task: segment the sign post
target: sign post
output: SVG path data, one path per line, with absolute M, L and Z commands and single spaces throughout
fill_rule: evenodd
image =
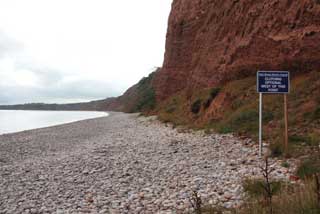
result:
M 262 118 L 263 102 L 263 93 L 259 93 L 259 154 L 260 158 L 262 155 L 262 125 L 263 123 Z
M 288 109 L 287 94 L 284 94 L 284 116 L 285 130 L 284 139 L 285 137 L 284 141 L 285 145 L 284 144 L 285 155 L 289 154 L 288 153 Z
M 284 144 L 285 152 L 287 155 L 288 145 L 288 127 L 287 96 L 290 90 L 290 73 L 287 71 L 258 71 L 257 74 L 257 90 L 259 94 L 259 155 L 261 158 L 262 154 L 262 122 L 263 98 L 263 94 L 284 94 L 284 112 L 285 128 L 285 132 L 284 137 L 285 135 Z

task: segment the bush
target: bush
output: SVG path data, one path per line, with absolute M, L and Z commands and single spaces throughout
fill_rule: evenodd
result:
M 290 166 L 291 165 L 287 162 L 283 162 L 281 165 L 282 167 L 289 168 Z
M 264 180 L 260 179 L 254 179 L 252 180 L 245 180 L 243 184 L 244 190 L 250 197 L 254 198 L 261 197 L 265 197 L 266 192 L 264 188 L 265 182 Z M 271 190 L 273 195 L 274 195 L 280 192 L 283 182 L 277 181 L 273 181 L 269 184 L 271 184 Z
M 239 125 L 243 125 L 244 123 L 253 122 L 257 122 L 259 118 L 259 113 L 257 111 L 253 110 L 247 110 L 249 111 L 244 111 L 240 113 L 234 118 L 232 122 L 234 123 L 232 124 Z
M 146 110 L 150 110 L 154 108 L 156 103 L 155 93 L 153 89 L 154 88 L 149 88 L 141 92 L 141 96 L 138 100 L 137 104 L 133 111 L 135 112 L 140 111 Z
M 293 136 L 289 136 L 289 142 L 292 143 L 307 143 L 308 141 L 308 139 L 306 137 L 297 135 L 291 135 Z
M 155 91 L 152 85 L 152 82 L 155 72 L 153 72 L 147 77 L 142 78 L 137 85 L 136 94 L 137 92 L 137 97 L 134 97 L 135 104 L 132 108 L 130 112 L 137 112 L 146 111 L 154 109 L 156 104 L 156 100 Z
M 213 100 L 210 99 L 212 98 L 207 98 L 204 102 L 203 106 L 205 110 L 206 109 L 209 108 Z
M 273 120 L 274 119 L 274 115 L 273 112 L 269 111 L 265 111 L 264 113 L 263 111 L 263 117 L 262 115 L 263 119 L 263 122 L 269 122 Z
M 314 183 L 314 181 L 310 180 L 305 183 L 304 185 L 300 186 L 301 185 L 294 186 L 290 185 L 290 186 L 283 185 L 279 192 L 273 201 L 273 212 L 271 213 L 278 214 L 282 214 L 286 213 L 291 214 L 316 214 L 320 213 L 320 208 L 318 204 L 316 190 Z M 267 206 L 263 203 L 261 203 L 261 197 L 253 198 L 248 199 L 238 211 L 233 213 L 250 214 L 265 214 L 270 213 Z
M 223 134 L 227 134 L 233 132 L 232 128 L 229 126 L 220 126 L 217 131 L 219 132 L 217 133 Z
M 314 174 L 319 173 L 320 173 L 320 161 L 318 157 L 313 157 L 303 161 L 300 165 L 297 170 L 297 175 L 302 179 L 311 178 Z
M 175 112 L 176 108 L 175 106 L 171 106 L 166 109 L 166 113 L 172 114 L 171 113 Z
M 314 112 L 314 117 L 313 115 L 314 119 L 320 119 L 320 107 L 318 107 Z
M 213 88 L 210 90 L 209 97 L 205 100 L 204 104 L 204 108 L 206 109 L 210 106 L 212 102 L 216 97 L 219 93 L 221 89 L 219 88 Z
M 210 91 L 210 97 L 212 100 L 216 98 L 216 96 L 220 93 L 221 89 L 219 88 L 212 88 Z
M 201 103 L 202 103 L 201 99 L 197 99 L 191 106 L 191 112 L 195 114 L 198 114 L 200 111 L 201 107 Z
M 317 146 L 315 147 L 319 146 L 320 138 L 319 134 L 315 133 L 312 133 L 307 136 L 303 136 L 295 135 L 289 136 L 289 142 L 294 143 L 304 143 L 310 146 Z
M 320 141 L 320 135 L 316 133 L 310 133 L 308 137 L 309 141 L 308 143 L 310 146 L 319 147 Z
M 273 143 L 270 145 L 271 155 L 273 157 L 278 157 L 282 156 L 282 155 L 284 152 L 284 146 L 280 143 Z

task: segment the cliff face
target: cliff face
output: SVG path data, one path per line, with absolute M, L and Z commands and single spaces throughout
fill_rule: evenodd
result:
M 154 82 L 157 99 L 164 100 L 177 92 L 185 89 L 191 93 L 193 89 L 198 88 L 215 87 L 228 81 L 254 75 L 257 70 L 266 70 L 270 69 L 281 70 L 289 70 L 294 73 L 309 71 L 320 67 L 320 2 L 316 0 L 233 0 L 174 0 L 169 20 L 167 36 L 165 57 L 163 68 L 158 73 Z

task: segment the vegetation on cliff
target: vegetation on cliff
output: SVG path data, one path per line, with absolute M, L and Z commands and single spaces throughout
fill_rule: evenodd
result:
M 149 77 L 144 77 L 143 79 L 139 81 L 137 88 L 137 92 L 138 96 L 137 95 L 136 103 L 132 108 L 130 111 L 130 112 L 134 112 L 149 111 L 155 108 L 156 104 L 155 90 L 154 89 L 152 85 L 152 81 L 155 74 L 155 71 L 148 76 Z
M 214 131 L 222 133 L 227 133 L 231 132 L 251 137 L 257 140 L 258 130 L 258 94 L 256 91 L 256 78 L 254 76 L 230 82 L 220 88 L 216 88 L 194 91 L 192 95 L 188 96 L 187 92 L 182 92 L 178 93 L 167 100 L 157 108 L 160 119 L 166 122 L 171 122 L 177 125 L 186 125 L 192 128 L 204 128 L 208 131 Z M 288 96 L 289 102 L 289 130 L 290 152 L 293 156 L 298 156 L 305 153 L 303 150 L 317 143 L 320 138 L 320 133 L 319 126 L 320 122 L 319 111 L 320 101 L 319 97 L 320 75 L 320 71 L 316 71 L 294 76 L 292 80 L 291 92 Z M 264 140 L 271 143 L 274 150 L 275 155 L 282 151 L 281 145 L 283 141 L 283 95 L 264 95 L 264 110 L 263 114 L 264 128 Z

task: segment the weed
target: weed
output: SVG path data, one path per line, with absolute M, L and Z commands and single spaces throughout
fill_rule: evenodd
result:
M 235 100 L 231 105 L 232 109 L 236 109 L 235 110 L 239 108 L 244 105 L 244 104 L 243 100 Z
M 210 96 L 212 99 L 212 100 L 216 98 L 216 96 L 220 93 L 221 89 L 222 88 L 212 88 L 210 91 Z
M 226 125 L 227 126 L 222 126 L 224 125 L 221 126 L 217 129 L 218 133 L 223 134 L 227 134 L 233 132 L 232 128 L 231 127 Z
M 200 111 L 201 107 L 201 103 L 202 103 L 201 99 L 197 99 L 191 106 L 191 112 L 195 114 L 198 114 Z
M 320 107 L 316 107 L 318 108 L 314 111 L 313 115 L 313 119 L 316 119 L 314 120 L 320 119 Z
M 273 213 L 276 214 L 288 213 L 293 214 L 316 214 L 320 213 L 319 205 L 317 199 L 317 189 L 313 180 L 307 180 L 303 186 L 298 185 L 294 186 L 291 185 L 287 186 L 283 185 L 279 192 L 274 196 L 273 205 Z M 270 208 L 264 204 L 259 201 L 259 197 L 257 198 L 251 198 L 245 202 L 240 211 L 241 214 L 265 214 L 270 213 Z
M 320 174 L 318 173 L 317 172 L 314 176 L 315 184 L 316 187 L 315 190 L 317 197 L 317 202 L 319 210 L 320 208 Z
M 290 135 L 288 140 L 289 140 L 290 143 L 307 143 L 308 141 L 308 139 L 304 136 L 294 135 Z
M 281 188 L 274 188 L 279 186 L 277 185 L 273 185 L 273 184 L 270 180 L 270 175 L 273 170 L 274 169 L 270 169 L 268 158 L 269 157 L 266 157 L 265 162 L 265 166 L 260 168 L 264 178 L 264 183 L 262 184 L 264 191 L 265 195 L 264 193 L 265 198 L 268 203 L 269 208 L 270 212 L 270 214 L 273 214 L 273 210 L 272 201 L 273 196 L 277 190 Z
M 203 105 L 206 110 L 211 104 L 213 100 L 217 97 L 220 92 L 221 89 L 219 88 L 212 88 L 209 93 L 209 97 L 205 100 Z
M 262 118 L 263 116 L 263 122 L 266 122 L 264 123 L 272 121 L 274 118 L 274 113 L 270 111 L 264 111 L 263 114 Z
M 236 212 L 234 209 L 230 210 L 232 209 L 227 209 L 223 207 L 219 206 L 204 206 L 202 209 L 202 213 L 205 214 L 216 214 L 231 213 L 229 214 L 233 213 L 237 213 Z
M 245 180 L 243 184 L 244 189 L 247 194 L 251 197 L 254 198 L 260 197 L 264 197 L 266 196 L 265 187 L 264 189 L 265 183 L 265 181 L 261 179 L 254 179 L 252 180 Z M 270 189 L 272 192 L 272 194 L 276 194 L 279 193 L 283 184 L 282 182 L 278 181 L 272 181 L 274 182 L 270 182 Z
M 304 179 L 312 177 L 314 174 L 319 173 L 320 173 L 320 161 L 318 157 L 312 157 L 308 159 L 303 161 L 299 166 L 297 170 L 297 174 L 300 178 Z
M 287 162 L 283 162 L 281 165 L 282 167 L 289 168 L 290 166 L 291 165 Z
M 308 135 L 309 139 L 309 145 L 315 147 L 319 149 L 320 139 L 320 135 L 316 133 L 312 133 Z
M 259 113 L 257 111 L 253 110 L 247 110 L 249 111 L 244 111 L 238 114 L 232 121 L 233 124 L 238 126 L 239 125 L 250 122 L 254 122 L 258 121 L 259 115 Z
M 202 214 L 202 200 L 200 195 L 197 191 L 193 191 L 191 198 L 189 198 L 190 203 L 194 210 L 196 214 Z
M 138 112 L 151 110 L 155 108 L 156 104 L 155 90 L 154 89 L 151 82 L 154 76 L 154 72 L 149 75 L 149 76 L 144 78 L 140 80 L 137 87 L 137 91 L 138 97 L 135 97 L 134 100 L 134 104 L 130 110 L 129 112 Z
M 206 110 L 211 104 L 212 102 L 212 100 L 208 98 L 204 103 L 203 105 Z
M 283 154 L 284 150 L 283 145 L 279 143 L 273 143 L 270 145 L 271 155 L 273 157 L 279 157 Z
M 166 113 L 169 113 L 170 114 L 176 111 L 176 107 L 174 106 L 170 106 L 166 109 Z

